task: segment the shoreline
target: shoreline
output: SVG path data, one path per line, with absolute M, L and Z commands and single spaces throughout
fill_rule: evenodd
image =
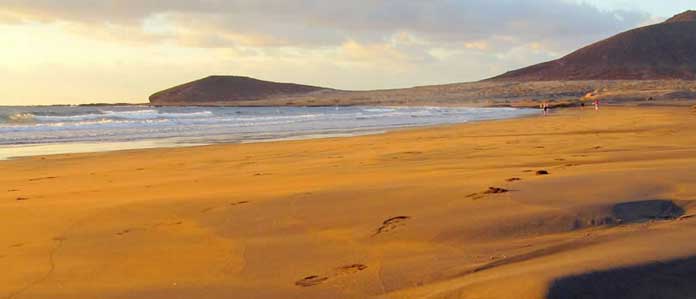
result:
M 332 138 L 348 138 L 369 135 L 374 135 L 403 130 L 433 128 L 444 126 L 463 125 L 481 122 L 534 117 L 539 116 L 530 112 L 526 114 L 522 114 L 512 117 L 504 117 L 492 119 L 473 120 L 451 123 L 429 124 L 416 124 L 387 127 L 350 129 L 321 132 L 303 132 L 297 135 L 289 134 L 268 138 L 258 136 L 234 140 L 234 136 L 211 136 L 195 140 L 177 137 L 148 139 L 125 141 L 81 142 L 45 143 L 0 145 L 0 161 L 37 156 L 85 153 L 110 152 L 116 151 L 161 148 L 195 147 L 213 145 L 263 143 Z M 12 153 L 18 150 L 25 150 L 31 153 L 17 155 Z M 379 106 L 386 108 L 404 108 L 397 106 Z M 441 108 L 436 106 L 421 106 L 429 108 Z M 488 107 L 492 108 L 512 108 L 510 107 Z M 479 108 L 477 107 L 461 107 L 465 108 Z M 213 141 L 217 139 L 223 141 Z
M 650 107 L 605 107 L 598 113 L 590 109 L 565 109 L 551 115 L 392 131 L 377 135 L 263 143 L 233 144 L 45 156 L 0 161 L 0 208 L 4 213 L 0 225 L 6 228 L 0 236 L 0 266 L 21 270 L 0 272 L 0 297 L 53 299 L 82 297 L 168 299 L 174 297 L 199 298 L 338 298 L 505 298 L 512 293 L 522 299 L 548 298 L 549 294 L 579 295 L 590 286 L 611 284 L 646 294 L 653 291 L 690 293 L 658 279 L 677 270 L 692 280 L 696 245 L 692 242 L 696 227 L 696 179 L 691 175 L 696 167 L 696 113 L 690 108 Z M 649 291 L 636 283 L 635 278 L 653 279 Z

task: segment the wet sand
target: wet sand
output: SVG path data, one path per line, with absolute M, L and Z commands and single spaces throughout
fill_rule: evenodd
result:
M 696 297 L 696 216 L 696 129 L 696 113 L 687 108 L 607 107 L 598 113 L 590 109 L 561 110 L 549 116 L 410 130 L 358 137 L 46 156 L 0 162 L 0 298 L 471 298 L 653 298 L 656 293 L 671 298 Z

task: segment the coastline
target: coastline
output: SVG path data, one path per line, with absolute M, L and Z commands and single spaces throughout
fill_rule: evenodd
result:
M 607 281 L 618 285 L 633 284 L 634 272 L 649 278 L 669 273 L 668 267 L 645 273 L 633 268 L 659 261 L 691 260 L 694 255 L 696 181 L 690 173 L 696 165 L 694 112 L 688 108 L 656 107 L 605 107 L 598 113 L 590 109 L 561 110 L 548 117 L 530 117 L 398 130 L 377 135 L 243 144 L 229 144 L 31 157 L 0 161 L 0 204 L 6 215 L 0 222 L 5 229 L 0 237 L 0 266 L 19 270 L 0 273 L 0 297 L 51 298 L 91 297 L 114 298 L 229 298 L 431 298 L 504 298 L 513 293 L 520 298 L 544 298 L 557 293 L 574 294 L 575 277 L 582 275 L 587 283 L 601 283 L 604 278 L 591 273 L 627 268 Z M 535 174 L 544 169 L 549 175 Z
M 307 129 L 300 131 L 294 131 L 259 133 L 252 134 L 239 132 L 232 132 L 225 134 L 204 135 L 197 137 L 176 137 L 150 138 L 116 141 L 75 141 L 0 145 L 0 161 L 10 159 L 33 156 L 80 153 L 117 151 L 156 148 L 168 148 L 222 144 L 236 144 L 329 138 L 346 138 L 358 136 L 380 134 L 393 131 L 472 123 L 482 121 L 530 117 L 537 116 L 533 111 L 515 108 L 517 115 L 504 115 L 505 111 L 510 111 L 510 107 L 500 107 L 496 108 L 488 108 L 488 112 L 497 109 L 506 109 L 498 116 L 490 119 L 483 115 L 479 116 L 473 115 L 469 117 L 478 117 L 482 119 L 462 120 L 456 120 L 443 118 L 431 123 L 406 123 L 394 125 L 384 123 L 373 126 L 361 126 L 360 122 L 356 120 L 354 128 L 312 129 Z M 416 107 L 381 106 L 378 108 L 390 109 L 414 108 Z M 436 109 L 453 107 L 419 106 L 416 108 Z M 460 106 L 456 108 L 480 108 Z M 204 111 L 196 113 L 210 113 L 210 111 Z M 183 107 L 187 108 L 202 108 L 200 107 Z M 333 109 L 335 107 L 321 107 Z M 276 107 L 263 107 L 267 108 L 278 108 Z

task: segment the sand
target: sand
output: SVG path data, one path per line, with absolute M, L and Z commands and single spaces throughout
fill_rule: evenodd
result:
M 696 293 L 696 218 L 689 217 L 696 212 L 696 113 L 688 108 L 606 107 L 601 111 L 575 109 L 556 111 L 550 116 L 398 131 L 385 134 L 359 137 L 47 156 L 0 161 L 0 298 L 419 298 L 641 298 L 693 298 Z

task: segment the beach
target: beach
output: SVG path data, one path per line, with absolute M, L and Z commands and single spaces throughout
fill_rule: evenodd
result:
M 686 107 L 603 107 L 599 113 L 589 108 L 558 109 L 550 115 L 401 130 L 376 135 L 260 143 L 217 145 L 40 156 L 0 161 L 0 298 L 260 298 L 580 298 L 650 298 L 656 294 L 676 299 L 694 293 L 695 260 L 696 200 L 696 113 Z M 629 293 L 606 293 L 618 288 Z

